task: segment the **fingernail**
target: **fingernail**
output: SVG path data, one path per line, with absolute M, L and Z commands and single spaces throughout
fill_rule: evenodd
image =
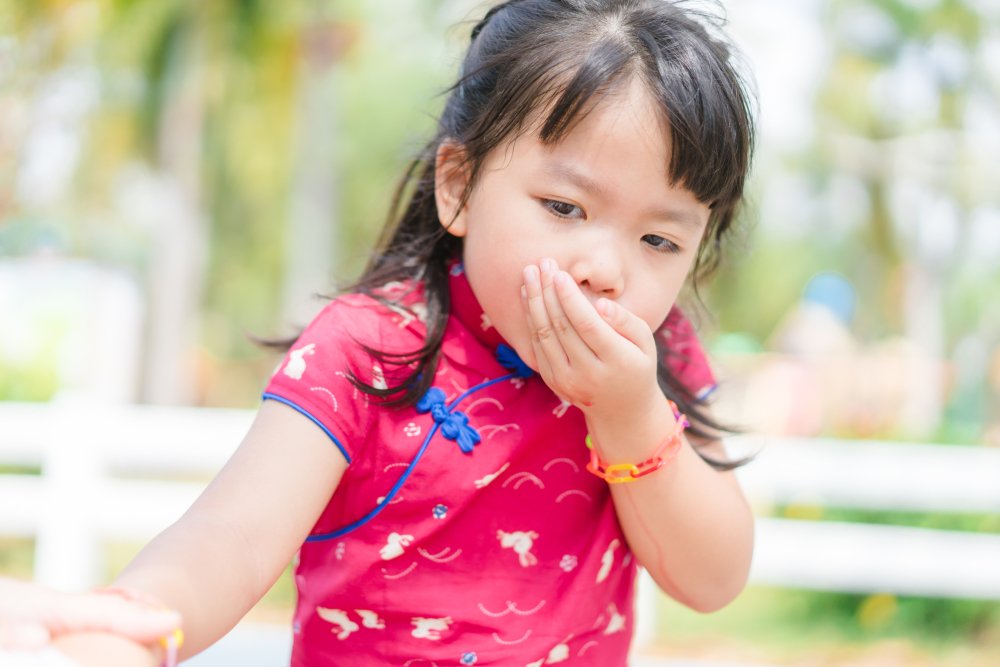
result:
M 526 285 L 536 285 L 539 279 L 538 276 L 538 268 L 534 265 L 530 265 L 524 269 L 523 274 L 524 281 Z
M 556 265 L 555 261 L 550 258 L 543 258 L 541 261 L 541 268 L 543 272 L 548 273 L 553 273 L 556 269 Z

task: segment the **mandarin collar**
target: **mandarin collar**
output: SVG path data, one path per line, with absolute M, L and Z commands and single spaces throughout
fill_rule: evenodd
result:
M 481 343 L 493 352 L 498 346 L 507 344 L 483 310 L 469 283 L 464 269 L 464 265 L 461 261 L 455 260 L 448 267 L 450 291 L 450 301 L 451 315 L 458 319 L 469 332 Z

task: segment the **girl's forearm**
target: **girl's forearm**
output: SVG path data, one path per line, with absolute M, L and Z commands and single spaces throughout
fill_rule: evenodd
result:
M 185 638 L 180 657 L 187 657 L 206 648 L 227 633 L 273 585 L 302 543 L 328 501 L 346 467 L 346 462 L 322 430 L 291 408 L 273 401 L 265 401 L 248 435 L 228 463 L 184 516 L 150 543 L 123 572 L 114 585 L 150 594 L 181 613 Z
M 256 557 L 254 546 L 230 523 L 202 518 L 191 512 L 150 542 L 115 581 L 113 586 L 152 596 L 181 614 L 184 640 L 179 656 L 186 658 L 206 648 L 230 631 L 263 595 L 281 574 L 281 567 L 265 571 Z
M 736 597 L 746 584 L 753 547 L 753 516 L 733 474 L 712 469 L 685 439 L 676 456 L 663 467 L 632 482 L 612 484 L 611 491 L 618 518 L 633 553 L 662 589 L 683 604 L 700 611 L 711 611 L 722 607 Z M 611 463 L 645 460 L 658 442 L 671 433 L 674 421 L 665 399 L 628 418 L 588 424 L 597 442 L 602 443 L 603 455 Z M 721 450 L 721 443 L 713 443 L 712 448 Z
M 731 473 L 721 473 L 708 466 L 689 445 L 685 444 L 674 461 L 655 473 L 631 483 L 613 485 L 612 494 L 619 519 L 633 553 L 663 590 L 682 603 L 696 610 L 706 612 L 721 608 L 734 599 L 745 587 L 753 549 L 753 516 Z

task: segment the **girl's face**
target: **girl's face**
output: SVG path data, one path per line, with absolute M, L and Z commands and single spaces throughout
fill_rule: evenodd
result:
M 437 203 L 442 222 L 454 236 L 463 237 L 465 271 L 473 291 L 494 327 L 525 361 L 532 361 L 529 329 L 520 301 L 523 268 L 549 257 L 570 274 L 591 302 L 601 297 L 612 299 L 646 322 L 652 331 L 663 323 L 692 266 L 709 218 L 709 208 L 686 189 L 669 184 L 670 141 L 655 103 L 637 80 L 604 97 L 557 145 L 544 145 L 534 130 L 502 146 L 488 156 L 468 201 L 455 215 L 465 180 L 459 147 L 445 144 L 438 153 Z

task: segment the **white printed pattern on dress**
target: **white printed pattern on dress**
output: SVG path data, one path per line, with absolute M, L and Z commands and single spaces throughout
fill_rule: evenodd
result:
M 545 484 L 536 475 L 522 470 L 522 472 L 512 475 L 505 480 L 501 487 L 505 488 L 513 482 L 515 490 L 519 489 L 523 483 L 529 481 L 536 485 L 539 489 L 545 489 Z
M 447 563 L 459 557 L 462 553 L 462 549 L 458 549 L 449 555 L 445 555 L 451 551 L 451 547 L 447 547 L 436 554 L 431 554 L 426 550 L 418 547 L 417 552 L 426 559 L 438 563 Z
M 500 469 L 493 473 L 485 475 L 483 478 L 479 479 L 474 482 L 475 488 L 480 489 L 484 488 L 490 484 L 510 466 L 510 462 L 506 462 Z
M 474 401 L 467 406 L 465 410 L 466 414 L 471 416 L 481 404 L 486 404 L 493 405 L 500 411 L 504 411 L 504 405 L 498 400 L 491 397 L 483 397 Z
M 324 392 L 328 395 L 332 402 L 333 406 L 333 410 L 335 413 L 339 412 L 339 405 L 338 401 L 336 397 L 330 390 L 325 387 L 319 386 L 313 386 L 315 387 L 310 387 L 310 391 L 315 391 Z
M 283 371 L 286 376 L 295 380 L 300 380 L 307 369 L 306 356 L 312 356 L 315 352 L 316 343 L 310 343 L 300 348 L 290 350 L 288 354 L 289 359 Z
M 620 541 L 616 538 L 611 541 L 601 558 L 601 565 L 596 577 L 596 583 L 600 583 L 607 579 L 613 564 L 614 556 L 615 551 L 620 547 Z
M 593 500 L 590 495 L 583 491 L 576 489 L 571 489 L 566 491 L 559 495 L 556 499 L 556 503 L 560 503 L 565 498 L 573 495 L 577 495 L 583 498 L 588 501 L 592 501 Z
M 522 637 L 518 639 L 514 640 L 505 640 L 500 637 L 498 633 L 494 632 L 492 634 L 493 639 L 498 643 L 502 645 L 509 646 L 516 645 L 522 643 L 528 639 L 532 633 L 532 629 L 528 629 Z
M 517 531 L 508 533 L 502 530 L 497 530 L 497 537 L 500 542 L 502 547 L 511 549 L 518 554 L 519 562 L 522 567 L 527 567 L 536 565 L 538 561 L 536 556 L 530 552 L 535 539 L 539 537 L 538 533 L 534 531 Z
M 392 580 L 399 579 L 408 575 L 417 567 L 417 562 L 412 562 L 408 567 L 401 571 L 397 573 L 393 574 L 389 574 L 387 568 L 381 568 L 382 573 L 384 578 Z
M 411 544 L 414 539 L 412 535 L 393 532 L 388 536 L 386 545 L 380 549 L 380 555 L 383 560 L 391 560 L 403 555 L 405 548 Z
M 415 638 L 436 641 L 441 639 L 441 633 L 446 631 L 453 621 L 451 617 L 435 618 L 413 617 L 410 622 L 415 626 L 411 634 Z
M 348 612 L 340 609 L 317 607 L 315 612 L 324 620 L 332 624 L 331 632 L 335 634 L 339 640 L 345 640 L 354 632 L 358 631 L 362 626 L 369 629 L 381 630 L 385 628 L 385 624 L 375 611 L 359 609 L 354 610 L 361 620 L 361 625 L 351 620 Z
M 568 401 L 561 400 L 559 404 L 552 410 L 552 414 L 558 418 L 562 418 L 568 410 L 571 405 Z
M 608 624 L 603 633 L 605 635 L 610 635 L 624 630 L 626 625 L 626 617 L 618 612 L 617 608 L 613 602 L 608 607 L 608 611 L 610 618 Z
M 550 460 L 543 467 L 543 471 L 548 472 L 550 468 L 557 464 L 562 463 L 569 465 L 575 473 L 579 473 L 580 469 L 579 465 L 571 459 L 565 457 L 561 457 Z
M 477 427 L 480 434 L 485 436 L 487 440 L 490 440 L 498 434 L 501 434 L 511 430 L 520 430 L 520 425 L 513 423 L 507 423 L 509 424 L 495 425 L 488 425 Z
M 536 606 L 528 610 L 523 610 L 519 609 L 516 603 L 509 601 L 505 601 L 505 610 L 501 612 L 493 612 L 489 610 L 481 603 L 476 604 L 482 613 L 493 618 L 501 618 L 512 613 L 521 616 L 528 616 L 537 613 L 546 604 L 546 600 L 541 600 Z

